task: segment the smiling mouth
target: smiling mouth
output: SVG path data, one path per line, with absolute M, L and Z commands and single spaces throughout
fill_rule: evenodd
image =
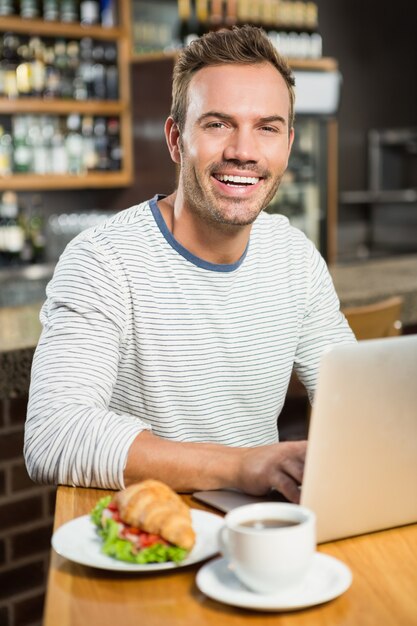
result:
M 252 186 L 257 184 L 262 178 L 257 177 L 241 176 L 221 174 L 213 174 L 214 178 L 223 183 L 229 186 L 233 187 Z

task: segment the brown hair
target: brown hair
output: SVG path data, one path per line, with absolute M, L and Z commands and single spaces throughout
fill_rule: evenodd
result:
M 289 130 L 294 122 L 294 102 L 295 98 L 294 89 L 295 81 L 291 70 L 287 62 L 278 52 L 264 31 L 260 28 L 247 25 L 240 27 L 234 27 L 230 30 L 222 30 L 208 33 L 190 43 L 180 54 L 174 68 L 173 79 L 171 115 L 180 130 L 183 130 L 186 117 L 188 87 L 192 78 L 196 72 L 205 67 L 226 64 L 257 64 L 269 62 L 276 68 L 283 78 L 287 86 L 290 98 L 289 119 Z

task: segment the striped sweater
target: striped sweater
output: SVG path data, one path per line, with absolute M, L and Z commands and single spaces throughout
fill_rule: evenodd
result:
M 171 440 L 187 442 L 215 442 L 230 446 L 258 446 L 278 441 L 277 419 L 282 409 L 293 365 L 312 398 L 316 383 L 320 356 L 329 344 L 354 340 L 342 313 L 325 263 L 311 242 L 282 216 L 262 213 L 254 223 L 247 248 L 239 261 L 229 265 L 212 264 L 197 258 L 179 244 L 166 227 L 155 199 L 125 210 L 100 225 L 83 232 L 68 245 L 47 288 L 47 299 L 41 311 L 43 331 L 34 357 L 25 438 L 25 459 L 30 476 L 37 482 L 111 488 L 123 488 L 123 473 L 130 444 L 143 429 L 150 429 L 155 435 Z

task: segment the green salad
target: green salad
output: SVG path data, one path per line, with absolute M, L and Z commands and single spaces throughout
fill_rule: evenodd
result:
M 112 500 L 110 495 L 99 500 L 91 513 L 91 519 L 98 529 L 98 533 L 103 540 L 102 552 L 107 555 L 116 559 L 131 563 L 138 564 L 161 563 L 171 561 L 175 563 L 179 563 L 184 560 L 188 553 L 185 549 L 179 547 L 166 542 L 159 537 L 127 526 L 121 522 L 117 521 L 111 517 L 103 517 L 103 511 L 108 508 Z M 121 532 L 121 523 L 126 529 L 127 534 L 135 532 L 135 541 L 120 536 Z

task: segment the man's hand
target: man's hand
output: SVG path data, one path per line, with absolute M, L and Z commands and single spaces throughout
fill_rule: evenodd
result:
M 292 502 L 299 503 L 300 499 L 300 486 L 302 481 L 307 445 L 307 441 L 297 441 L 293 442 L 284 442 L 266 446 L 246 449 L 242 455 L 238 487 L 243 491 L 252 495 L 263 495 L 272 489 L 276 489 Z
M 249 494 L 256 495 L 266 494 L 272 489 L 276 489 L 293 502 L 298 503 L 300 498 L 299 487 L 302 481 L 307 442 L 303 441 L 279 443 L 252 448 L 227 447 L 219 444 L 174 442 L 162 439 L 147 431 L 143 431 L 135 439 L 130 449 L 124 474 L 125 485 L 147 478 L 155 478 L 167 483 L 176 491 L 185 492 L 214 489 L 237 488 Z

